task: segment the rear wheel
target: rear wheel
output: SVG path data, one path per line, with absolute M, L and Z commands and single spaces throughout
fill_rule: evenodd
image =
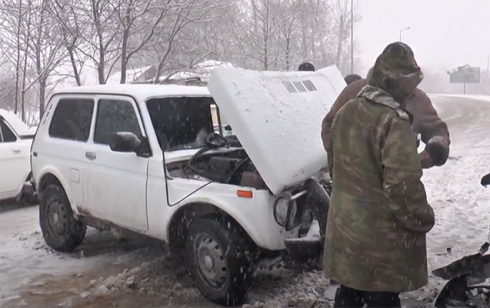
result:
M 252 260 L 249 253 L 251 246 L 250 240 L 240 227 L 231 221 L 220 223 L 211 219 L 198 219 L 193 222 L 189 228 L 186 240 L 186 260 L 187 266 L 198 289 L 206 298 L 221 305 L 234 306 L 242 303 L 246 298 L 252 284 L 253 276 Z
M 86 225 L 76 220 L 72 211 L 70 203 L 63 188 L 56 184 L 52 184 L 47 187 L 41 195 L 39 208 L 40 214 L 40 226 L 46 243 L 52 248 L 58 251 L 65 252 L 71 251 L 78 247 L 82 242 L 85 236 L 86 230 Z

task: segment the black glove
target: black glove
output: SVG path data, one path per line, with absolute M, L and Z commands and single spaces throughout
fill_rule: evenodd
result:
M 481 185 L 485 187 L 489 185 L 490 185 L 490 173 L 486 175 L 481 178 Z
M 449 154 L 449 146 L 446 140 L 443 138 L 439 136 L 435 136 L 429 140 L 425 148 L 425 151 L 428 152 L 434 165 L 437 166 L 441 166 L 445 164 L 448 158 Z

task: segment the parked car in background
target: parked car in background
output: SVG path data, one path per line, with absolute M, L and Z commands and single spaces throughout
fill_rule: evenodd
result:
M 20 120 L 18 116 L 6 110 L 0 109 L 0 202 L 8 200 L 15 199 L 25 204 L 30 204 L 37 203 L 35 190 L 31 182 L 31 174 L 30 151 L 31 146 L 34 135 L 27 125 Z

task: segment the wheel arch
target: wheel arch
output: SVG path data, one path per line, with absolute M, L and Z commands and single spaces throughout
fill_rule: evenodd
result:
M 42 193 L 49 185 L 56 184 L 60 186 L 64 189 L 64 187 L 61 182 L 57 176 L 50 172 L 45 172 L 40 179 L 37 189 L 38 189 L 39 193 Z
M 71 197 L 71 193 L 67 184 L 63 180 L 63 178 L 60 173 L 53 169 L 46 169 L 39 178 L 39 182 L 35 182 L 37 191 L 40 198 L 43 192 L 48 186 L 53 184 L 58 185 L 63 189 L 67 197 L 71 207 L 75 215 L 78 217 L 79 213 L 74 205 L 74 203 Z
M 192 221 L 199 218 L 203 218 L 216 219 L 222 222 L 229 222 L 233 223 L 243 231 L 243 233 L 250 241 L 252 245 L 256 247 L 255 243 L 250 234 L 238 220 L 231 214 L 216 205 L 205 202 L 192 202 L 180 207 L 170 218 L 167 231 L 167 241 L 171 248 L 179 250 L 184 247 L 185 239 L 189 227 Z

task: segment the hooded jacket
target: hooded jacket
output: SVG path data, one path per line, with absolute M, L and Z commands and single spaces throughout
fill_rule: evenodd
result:
M 324 254 L 324 270 L 328 277 L 348 287 L 363 291 L 402 292 L 415 290 L 427 284 L 426 234 L 434 226 L 434 213 L 427 201 L 425 189 L 421 180 L 422 170 L 411 128 L 411 115 L 400 103 L 413 91 L 423 78 L 422 72 L 416 63 L 411 49 L 402 42 L 389 45 L 377 59 L 369 84 L 362 88 L 357 97 L 346 104 L 338 111 L 333 121 L 330 145 L 328 149 L 328 162 L 333 184 L 327 224 Z

